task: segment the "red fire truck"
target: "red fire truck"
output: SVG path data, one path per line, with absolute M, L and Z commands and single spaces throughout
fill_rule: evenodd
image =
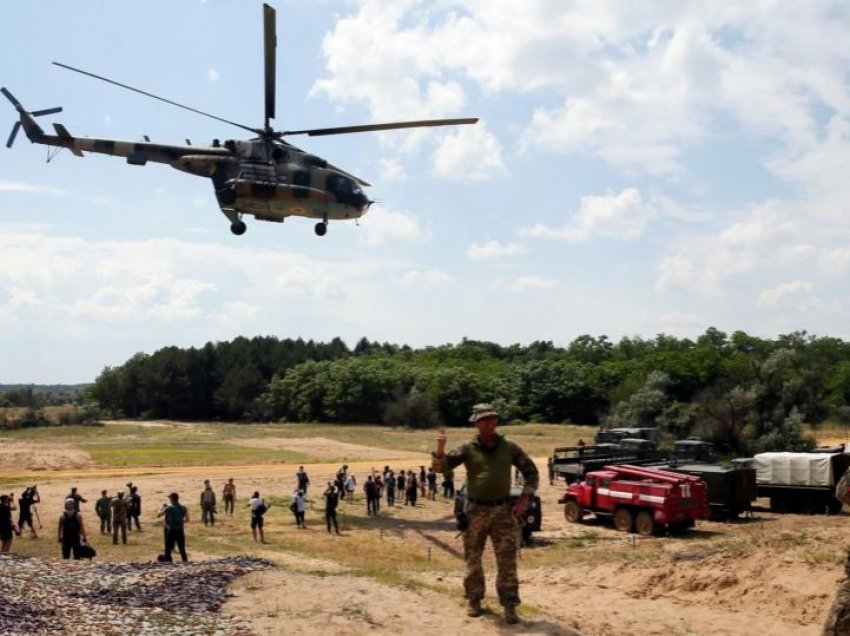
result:
M 709 505 L 705 483 L 698 477 L 655 468 L 626 465 L 617 465 L 586 473 L 584 480 L 569 485 L 565 494 L 558 502 L 563 503 L 566 521 L 575 523 L 581 520 L 585 513 L 591 512 L 598 517 L 612 517 L 615 528 L 623 532 L 635 532 L 644 536 L 663 533 L 666 527 L 672 534 L 680 533 L 695 525 L 695 519 L 709 519 Z

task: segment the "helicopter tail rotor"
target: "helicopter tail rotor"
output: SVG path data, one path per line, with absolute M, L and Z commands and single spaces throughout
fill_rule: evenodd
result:
M 25 110 L 20 102 L 3 86 L 0 91 L 15 107 L 21 117 L 13 126 L 6 145 L 7 148 L 11 148 L 23 123 L 26 131 L 31 131 L 37 135 L 42 134 L 40 127 L 35 123 L 33 118 L 45 115 L 57 113 L 62 111 L 62 107 L 56 107 L 35 111 L 29 112 Z

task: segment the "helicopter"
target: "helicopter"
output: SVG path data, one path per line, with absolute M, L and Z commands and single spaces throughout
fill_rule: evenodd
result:
M 316 235 L 325 236 L 329 220 L 359 219 L 373 203 L 362 190 L 370 184 L 328 162 L 285 141 L 284 137 L 297 135 L 320 136 L 412 128 L 476 124 L 479 118 L 435 119 L 296 130 L 274 130 L 270 121 L 275 118 L 276 14 L 274 7 L 263 4 L 265 117 L 263 128 L 247 126 L 176 102 L 93 73 L 58 62 L 52 62 L 56 66 L 94 78 L 221 122 L 249 131 L 257 136 L 247 140 L 213 140 L 210 146 L 182 145 L 170 145 L 150 142 L 148 137 L 142 142 L 102 138 L 74 137 L 61 123 L 53 123 L 55 134 L 48 134 L 35 122 L 36 117 L 62 112 L 62 106 L 29 112 L 4 86 L 0 91 L 13 104 L 19 115 L 5 146 L 11 148 L 21 127 L 31 142 L 62 150 L 66 149 L 80 158 L 84 152 L 112 155 L 126 158 L 127 164 L 143 166 L 150 162 L 167 164 L 180 171 L 211 179 L 219 207 L 230 223 L 231 233 L 242 236 L 247 228 L 243 218 L 247 214 L 261 221 L 282 222 L 291 215 L 318 219 L 314 229 Z

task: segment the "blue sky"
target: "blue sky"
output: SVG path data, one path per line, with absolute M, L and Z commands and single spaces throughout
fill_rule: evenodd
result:
M 374 184 L 367 192 L 377 202 L 361 223 L 332 223 L 326 237 L 315 237 L 309 219 L 288 219 L 283 225 L 248 221 L 248 233 L 236 238 L 217 207 L 210 182 L 161 165 L 131 166 L 114 157 L 61 153 L 47 165 L 46 150 L 20 136 L 12 150 L 0 150 L 0 383 L 86 382 L 137 352 L 250 336 L 369 339 L 421 346 L 474 338 L 506 343 L 551 340 L 562 346 L 581 334 L 652 337 L 660 332 L 694 338 L 710 326 L 768 337 L 796 330 L 848 338 L 850 251 L 850 8 L 845 2 L 678 2 L 447 0 L 277 0 L 277 129 L 294 129 L 425 118 L 478 116 L 478 126 L 290 140 Z M 65 112 L 43 118 L 45 127 L 58 120 L 77 136 L 197 143 L 243 137 L 245 132 L 50 65 L 56 59 L 250 126 L 262 126 L 262 4 L 259 0 L 34 2 L 10 0 L 0 9 L 0 82 L 31 110 L 61 105 Z M 4 137 L 16 119 L 13 107 L 3 99 Z

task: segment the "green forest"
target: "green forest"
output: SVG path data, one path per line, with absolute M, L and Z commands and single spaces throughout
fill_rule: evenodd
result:
M 535 422 L 622 426 L 658 426 L 677 439 L 696 434 L 736 453 L 802 449 L 813 443 L 802 435 L 804 423 L 816 425 L 827 419 L 845 421 L 850 413 L 850 344 L 834 337 L 816 337 L 801 331 L 765 340 L 739 331 L 729 335 L 711 327 L 695 340 L 661 334 L 651 339 L 635 337 L 612 342 L 605 336 L 581 335 L 564 348 L 545 342 L 507 346 L 475 340 L 418 349 L 362 339 L 351 349 L 338 337 L 327 343 L 271 337 L 242 338 L 186 349 L 167 347 L 150 354 L 138 353 L 121 366 L 105 369 L 85 391 L 104 416 L 209 421 L 255 421 L 353 423 L 378 423 L 409 427 L 464 426 L 472 403 L 488 401 L 496 405 L 506 422 Z

